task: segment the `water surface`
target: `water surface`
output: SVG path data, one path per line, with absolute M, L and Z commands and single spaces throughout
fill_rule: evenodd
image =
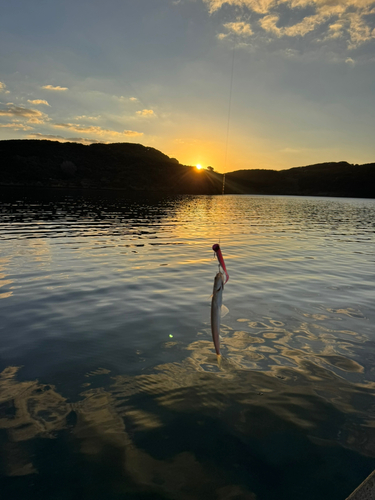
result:
M 6 498 L 55 499 L 260 499 L 343 499 L 375 468 L 375 369 L 374 242 L 375 200 L 254 196 L 188 196 L 155 201 L 62 196 L 3 199 L 0 215 L 0 432 L 1 486 Z M 218 366 L 210 332 L 210 297 L 217 265 L 210 247 L 220 240 L 230 277 L 224 291 L 224 302 L 230 313 L 221 322 L 222 367 Z

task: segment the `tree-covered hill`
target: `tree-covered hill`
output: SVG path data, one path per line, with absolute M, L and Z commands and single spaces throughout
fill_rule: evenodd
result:
M 215 172 L 211 169 L 198 171 L 195 167 L 182 165 L 176 160 L 153 148 L 131 143 L 99 144 L 84 145 L 76 143 L 64 143 L 42 140 L 9 140 L 0 142 L 0 186 L 52 187 L 91 189 L 114 189 L 132 193 L 175 194 L 222 194 L 223 175 Z M 318 164 L 278 171 L 253 169 L 230 172 L 225 177 L 225 194 L 262 194 L 363 197 L 375 198 L 375 163 L 360 165 L 353 165 L 346 162 Z
M 172 193 L 210 194 L 218 192 L 221 176 L 206 172 L 198 172 L 196 168 L 182 165 L 176 160 L 153 148 L 131 143 L 99 144 L 84 145 L 77 143 L 65 143 L 43 140 L 10 140 L 0 142 L 0 185 L 47 187 L 91 188 L 96 189 L 114 189 L 135 192 Z
M 285 195 L 364 197 L 375 198 L 375 163 L 360 165 L 353 165 L 346 162 L 337 162 L 335 163 L 326 163 L 293 168 L 279 171 L 269 170 L 244 170 L 232 172 L 226 175 L 226 193 L 270 194 Z

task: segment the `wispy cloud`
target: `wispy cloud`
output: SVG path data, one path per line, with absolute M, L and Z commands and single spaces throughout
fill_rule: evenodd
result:
M 131 97 L 119 96 L 114 95 L 113 97 L 116 99 L 117 99 L 124 103 L 129 101 L 137 103 L 139 102 L 139 99 L 135 97 Z
M 123 133 L 125 136 L 130 137 L 142 136 L 144 134 L 139 132 L 128 130 L 124 130 Z
M 30 139 L 49 140 L 61 142 L 76 142 L 84 144 L 89 144 L 101 142 L 103 141 L 99 141 L 80 137 L 76 137 L 66 138 L 62 136 L 49 134 L 36 133 L 30 134 L 28 136 L 29 140 Z
M 0 82 L 0 92 L 3 91 L 5 91 L 6 87 L 6 85 L 2 82 Z
M 274 0 L 203 0 L 205 4 L 207 4 L 210 13 L 214 13 L 220 9 L 225 5 L 230 5 L 236 7 L 247 7 L 255 12 L 262 13 L 267 13 L 271 6 L 278 2 Z
M 50 106 L 50 105 L 46 100 L 36 99 L 34 100 L 28 100 L 29 103 L 35 105 L 43 105 Z
M 12 103 L 8 103 L 5 108 L 1 109 L 0 107 L 0 116 L 3 116 L 13 118 L 23 118 L 27 119 L 27 123 L 37 124 L 41 124 L 45 122 L 49 117 L 45 114 L 38 110 L 17 106 Z
M 31 130 L 34 128 L 16 121 L 13 121 L 13 122 L 5 124 L 0 124 L 0 128 L 7 128 L 11 129 L 15 131 L 20 131 L 18 130 L 26 131 Z
M 76 120 L 91 120 L 95 121 L 99 119 L 101 115 L 95 116 L 80 115 L 73 118 Z
M 222 40 L 230 33 L 234 33 L 241 38 L 250 36 L 255 30 L 255 25 L 260 36 L 263 33 L 276 38 L 285 37 L 291 39 L 297 37 L 305 37 L 309 34 L 314 34 L 312 41 L 320 43 L 327 43 L 331 40 L 343 39 L 348 49 L 354 49 L 365 43 L 375 39 L 375 4 L 374 0 L 204 0 L 209 12 L 213 14 L 220 10 L 224 5 L 235 7 L 233 13 L 237 21 L 227 22 L 223 25 L 227 32 L 219 35 Z M 248 23 L 249 14 L 255 15 L 251 28 Z M 238 17 L 239 7 L 243 17 Z
M 115 130 L 104 129 L 99 126 L 90 126 L 78 125 L 70 123 L 58 123 L 53 125 L 53 127 L 58 128 L 62 128 L 72 130 L 81 133 L 94 134 L 94 135 L 115 137 L 128 136 L 134 137 L 137 136 L 142 136 L 144 133 L 135 131 L 127 130 L 122 131 L 124 132 L 113 131 Z
M 155 116 L 155 114 L 153 110 L 149 109 L 144 109 L 139 111 L 138 111 L 135 113 L 139 116 L 146 116 L 150 117 L 151 116 Z
M 54 91 L 66 91 L 69 89 L 66 87 L 56 86 L 50 85 L 46 85 L 41 87 L 42 89 Z
M 227 33 L 221 33 L 218 35 L 219 39 L 222 39 L 230 35 L 230 34 L 234 34 L 243 37 L 249 37 L 253 35 L 254 33 L 249 23 L 243 21 L 239 21 L 235 22 L 226 23 L 222 26 L 227 30 Z

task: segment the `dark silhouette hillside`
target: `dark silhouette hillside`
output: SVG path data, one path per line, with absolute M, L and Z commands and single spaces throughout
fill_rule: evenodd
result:
M 175 159 L 171 158 L 155 149 L 138 144 L 126 143 L 84 145 L 76 143 L 64 143 L 42 140 L 10 140 L 0 142 L 0 185 L 47 187 L 58 187 L 124 190 L 130 192 L 137 192 L 203 194 L 216 194 L 221 186 L 221 176 L 203 171 L 198 172 L 196 168 L 182 165 Z
M 329 196 L 363 197 L 375 198 L 375 163 L 360 165 L 353 165 L 346 162 L 339 162 L 335 163 L 326 163 L 288 169 L 279 171 L 267 170 L 244 170 L 227 173 L 225 193 L 269 194 L 282 195 Z
M 77 143 L 65 143 L 37 140 L 10 140 L 0 142 L 0 186 L 52 187 L 89 189 L 117 189 L 126 193 L 181 194 L 221 194 L 222 190 L 223 175 L 215 172 L 211 168 L 199 171 L 194 167 L 182 165 L 175 159 L 170 158 L 156 149 L 137 144 L 127 143 L 82 145 Z M 226 174 L 225 187 L 225 194 L 262 194 L 363 197 L 375 198 L 375 163 L 360 165 L 353 165 L 345 162 L 319 164 L 279 171 L 254 169 L 237 171 Z

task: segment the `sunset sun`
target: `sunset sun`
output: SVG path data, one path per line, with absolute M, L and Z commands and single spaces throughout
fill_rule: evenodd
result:
M 199 171 L 200 170 L 202 169 L 202 166 L 199 164 L 197 164 L 196 167 Z

